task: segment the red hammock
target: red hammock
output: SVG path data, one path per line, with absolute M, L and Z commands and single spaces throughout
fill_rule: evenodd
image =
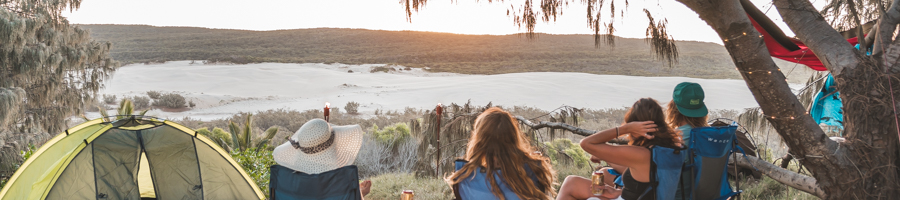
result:
M 807 46 L 800 41 L 786 36 L 774 23 L 753 5 L 749 1 L 743 0 L 741 2 L 751 21 L 756 30 L 762 34 L 766 45 L 771 56 L 777 58 L 787 61 L 806 65 L 810 68 L 817 71 L 825 71 L 827 70 L 823 64 Z M 852 46 L 858 43 L 856 37 L 847 40 Z

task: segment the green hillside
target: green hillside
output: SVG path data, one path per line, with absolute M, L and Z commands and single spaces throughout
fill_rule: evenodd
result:
M 384 64 L 396 64 L 413 67 L 429 67 L 431 71 L 476 74 L 491 74 L 521 72 L 576 72 L 648 76 L 683 76 L 701 78 L 740 78 L 723 46 L 711 43 L 682 41 L 678 43 L 680 54 L 677 66 L 670 67 L 657 60 L 643 39 L 632 39 L 618 38 L 615 47 L 604 46 L 596 49 L 592 35 L 558 35 L 538 34 L 537 39 L 528 39 L 522 35 L 465 35 L 444 33 L 325 28 L 269 31 L 230 30 L 187 27 L 157 27 L 141 25 L 79 25 L 90 30 L 93 38 L 99 41 L 109 41 L 114 45 L 110 53 L 114 59 L 127 63 L 155 62 L 177 60 L 214 60 L 241 63 L 265 62 L 308 63 Z

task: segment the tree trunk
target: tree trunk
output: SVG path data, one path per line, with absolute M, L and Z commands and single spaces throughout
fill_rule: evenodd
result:
M 821 190 L 821 197 L 825 199 L 885 199 L 898 197 L 897 166 L 898 138 L 891 101 L 889 77 L 900 87 L 900 82 L 896 75 L 888 76 L 878 71 L 878 64 L 871 59 L 862 56 L 842 38 L 806 0 L 775 0 L 775 5 L 786 22 L 797 35 L 836 77 L 838 89 L 844 102 L 845 130 L 848 142 L 840 143 L 830 140 L 807 113 L 788 86 L 784 76 L 774 63 L 765 45 L 762 37 L 752 26 L 739 0 L 678 0 L 694 11 L 718 33 L 735 64 L 767 119 L 782 137 L 796 159 L 811 172 Z M 900 96 L 896 88 L 894 96 Z

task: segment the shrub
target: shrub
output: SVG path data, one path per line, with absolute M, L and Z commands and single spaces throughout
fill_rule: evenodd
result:
M 154 99 L 158 99 L 163 95 L 160 92 L 156 91 L 147 91 L 147 96 L 148 94 L 149 98 L 156 100 Z
M 570 163 L 575 164 L 576 167 L 580 168 L 586 165 L 590 165 L 590 155 L 583 150 L 581 148 L 579 145 L 575 144 L 570 140 L 566 138 L 560 138 L 562 139 L 557 139 L 550 142 L 545 142 L 544 144 L 546 147 L 548 157 L 550 157 L 551 161 L 556 164 Z
M 384 127 L 383 129 L 379 129 L 378 125 L 373 125 L 372 129 L 370 130 L 374 139 L 377 141 L 390 147 L 394 146 L 405 139 L 410 136 L 410 130 L 409 126 L 405 123 L 397 123 L 392 125 Z
M 116 102 L 117 97 L 114 95 L 105 95 L 104 93 L 103 98 L 104 102 L 107 104 L 115 104 Z
M 227 148 L 227 146 L 231 145 L 232 141 L 232 138 L 230 133 L 220 128 L 216 127 L 211 131 L 207 127 L 203 127 L 195 130 L 199 134 L 203 135 L 217 143 L 217 145 L 218 145 L 223 148 Z
M 188 106 L 191 108 L 193 108 L 197 105 L 192 101 L 191 100 L 188 104 Z
M 182 95 L 178 94 L 170 93 L 161 96 L 153 102 L 153 106 L 171 108 L 181 108 L 185 107 L 186 102 L 185 98 Z
M 364 135 L 362 145 L 354 163 L 358 166 L 360 177 L 369 177 L 389 173 L 412 173 L 418 160 L 419 144 L 417 138 L 411 137 L 397 141 L 397 145 L 393 147 L 378 141 L 371 135 Z
M 269 167 L 276 164 L 272 156 L 272 151 L 263 149 L 259 150 L 255 148 L 250 148 L 243 151 L 236 150 L 229 153 L 235 161 L 240 165 L 255 182 L 262 191 L 268 198 L 269 190 Z
M 395 71 L 397 70 L 391 66 L 387 65 L 384 66 L 372 67 L 370 71 L 370 73 L 383 72 L 388 73 L 386 72 Z
M 150 106 L 150 98 L 142 96 L 134 96 L 132 102 L 134 104 L 134 108 L 139 110 L 147 108 Z
M 352 114 L 354 115 L 358 114 L 358 108 L 360 104 L 356 102 L 352 101 L 351 101 L 347 103 L 344 108 L 345 110 L 348 114 Z

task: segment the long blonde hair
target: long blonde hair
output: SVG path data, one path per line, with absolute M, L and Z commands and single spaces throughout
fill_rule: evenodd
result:
M 707 122 L 708 120 L 708 116 L 698 117 L 688 117 L 682 114 L 677 108 L 674 100 L 667 103 L 666 115 L 667 113 L 666 120 L 670 127 L 675 128 L 679 127 L 684 124 L 690 125 L 692 127 L 704 127 L 708 126 Z
M 489 183 L 489 187 L 493 194 L 503 200 L 503 195 L 494 177 L 495 171 L 501 170 L 500 177 L 508 187 L 522 199 L 550 199 L 557 194 L 553 188 L 556 183 L 556 175 L 552 168 L 549 159 L 540 155 L 532 154 L 536 149 L 530 145 L 528 138 L 519 131 L 517 120 L 509 113 L 499 108 L 494 107 L 486 110 L 477 117 L 468 145 L 465 157 L 468 163 L 445 179 L 451 186 L 457 184 L 477 171 L 480 166 L 486 170 L 486 177 Z M 523 165 L 527 165 L 537 177 L 539 183 L 543 188 L 538 187 L 527 174 Z

